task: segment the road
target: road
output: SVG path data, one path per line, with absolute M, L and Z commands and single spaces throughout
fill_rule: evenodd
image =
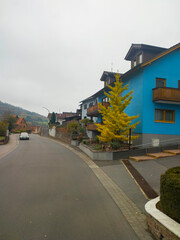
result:
M 49 139 L 31 135 L 29 141 L 20 141 L 19 146 L 12 152 L 5 157 L 0 158 L 0 240 L 42 240 L 46 239 L 51 240 L 113 240 L 137 240 L 139 239 L 134 232 L 111 197 L 86 163 L 78 156 L 68 149 L 58 143 L 54 142 Z

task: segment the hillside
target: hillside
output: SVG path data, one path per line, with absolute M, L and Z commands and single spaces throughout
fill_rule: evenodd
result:
M 38 125 L 43 126 L 47 126 L 48 120 L 47 118 L 41 115 L 34 112 L 31 112 L 26 110 L 19 107 L 14 106 L 7 103 L 4 103 L 0 101 L 0 120 L 1 120 L 4 113 L 10 112 L 10 114 L 14 115 L 18 115 L 19 117 L 23 117 L 27 123 L 29 125 L 36 126 Z

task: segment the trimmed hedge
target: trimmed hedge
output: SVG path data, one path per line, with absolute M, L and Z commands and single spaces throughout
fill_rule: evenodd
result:
M 160 184 L 160 203 L 162 211 L 167 215 L 179 223 L 180 223 L 180 167 L 176 167 L 169 169 L 164 173 L 166 174 L 161 175 Z

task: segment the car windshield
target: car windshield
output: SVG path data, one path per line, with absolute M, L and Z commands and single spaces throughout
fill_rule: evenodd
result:
M 28 134 L 26 133 L 21 133 L 21 136 L 28 136 Z

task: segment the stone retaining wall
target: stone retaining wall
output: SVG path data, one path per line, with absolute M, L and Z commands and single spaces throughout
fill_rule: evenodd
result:
M 81 150 L 87 154 L 92 160 L 117 160 L 122 159 L 129 158 L 129 156 L 136 156 L 145 155 L 148 153 L 153 153 L 160 152 L 166 149 L 167 150 L 174 149 L 178 148 L 178 145 L 169 146 L 161 148 L 162 147 L 157 147 L 145 149 L 133 149 L 125 151 L 106 152 L 102 152 L 93 150 L 88 147 L 88 146 L 81 143 L 79 146 Z
M 180 224 L 175 221 L 160 211 L 156 208 L 156 205 L 159 201 L 159 197 L 156 198 L 150 201 L 145 205 L 145 209 L 147 213 L 147 222 L 149 229 L 153 235 L 157 240 L 179 240 L 180 238 Z

